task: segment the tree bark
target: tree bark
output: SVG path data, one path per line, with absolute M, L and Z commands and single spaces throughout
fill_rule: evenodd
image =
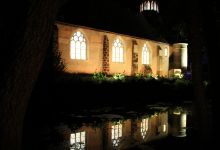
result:
M 211 142 L 212 138 L 211 134 L 212 132 L 211 122 L 209 114 L 209 107 L 210 103 L 208 103 L 208 101 L 205 97 L 205 92 L 202 75 L 202 59 L 201 61 L 202 55 L 202 51 L 204 44 L 204 24 L 203 24 L 201 16 L 202 16 L 201 4 L 198 0 L 194 0 L 189 4 L 191 4 L 190 21 L 190 35 L 189 48 L 192 52 L 192 70 L 194 89 L 193 110 L 193 118 L 194 126 L 196 130 L 197 133 L 198 143 L 196 143 L 198 147 L 198 149 L 206 149 L 211 147 L 212 146 Z
M 5 12 L 1 12 L 3 15 L 0 26 L 1 32 L 1 45 L 2 49 L 0 59 L 1 70 L 2 72 L 0 76 L 0 150 L 17 150 L 21 149 L 22 134 L 23 122 L 29 99 L 43 61 L 48 47 L 56 15 L 60 5 L 59 0 L 27 0 L 25 1 L 15 2 L 12 4 L 8 2 L 1 4 L 1 7 L 4 7 Z M 10 14 L 5 14 L 10 10 Z

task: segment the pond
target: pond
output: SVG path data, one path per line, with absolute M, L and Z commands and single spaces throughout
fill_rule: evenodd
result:
M 148 143 L 170 137 L 186 137 L 187 135 L 186 129 L 188 125 L 187 118 L 189 115 L 185 108 L 179 107 L 172 107 L 157 105 L 149 105 L 145 107 L 145 111 L 137 111 L 125 110 L 122 108 L 116 108 L 114 111 L 106 113 L 100 113 L 100 111 L 96 111 L 92 113 L 86 114 L 87 113 L 75 114 L 63 113 L 61 119 L 53 127 L 53 138 L 56 139 L 55 142 L 51 143 L 47 148 L 51 150 L 56 149 L 83 150 L 105 150 L 128 149 L 153 149 Z

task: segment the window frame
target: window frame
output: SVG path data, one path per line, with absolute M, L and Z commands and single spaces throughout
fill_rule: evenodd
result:
M 145 65 L 150 65 L 151 63 L 151 58 L 150 57 L 151 55 L 149 47 L 148 48 L 147 44 L 143 44 L 145 45 L 142 47 L 142 56 L 141 54 L 142 58 L 142 64 Z M 146 53 L 146 54 L 143 53 L 147 52 Z
M 86 131 L 80 131 L 78 132 L 72 133 L 70 134 L 70 150 L 75 150 L 73 149 L 79 148 L 83 150 L 84 149 L 85 150 L 86 148 L 86 140 L 87 142 L 86 137 Z M 80 134 L 80 137 L 79 135 L 80 141 L 78 143 L 79 143 L 79 147 L 78 148 L 76 144 L 77 144 L 77 134 Z M 84 142 L 81 141 L 83 141 L 82 138 L 82 136 L 83 138 L 82 133 L 84 133 Z M 75 140 L 73 143 L 71 140 L 72 140 L 75 139 Z M 74 136 L 74 138 L 71 137 Z M 73 145 L 74 143 L 75 145 L 76 146 Z M 83 146 L 84 144 L 84 148 Z
M 113 41 L 112 46 L 112 62 L 115 63 L 124 63 L 125 61 L 125 53 L 123 41 L 119 38 L 117 38 Z M 120 43 L 120 47 L 119 45 Z
M 77 30 L 78 31 L 75 31 L 71 37 L 70 42 L 70 59 L 73 60 L 83 60 L 83 61 L 87 60 L 88 50 L 88 44 L 87 40 L 85 36 L 81 31 Z M 77 47 L 78 45 L 78 49 Z

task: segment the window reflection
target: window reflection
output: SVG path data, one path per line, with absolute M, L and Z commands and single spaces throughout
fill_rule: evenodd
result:
M 70 150 L 85 150 L 86 144 L 85 146 L 86 139 L 86 135 L 85 131 L 81 132 L 73 133 L 70 135 Z
M 120 139 L 122 136 L 122 123 L 121 122 L 117 122 L 116 125 L 112 125 L 112 140 L 113 148 L 116 148 L 118 145 L 120 141 Z
M 141 135 L 143 139 L 145 139 L 147 131 L 148 131 L 148 118 L 144 118 L 146 119 L 142 119 L 141 124 Z

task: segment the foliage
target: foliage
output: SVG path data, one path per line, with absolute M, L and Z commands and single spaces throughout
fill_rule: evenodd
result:
M 141 73 L 136 73 L 135 76 L 136 79 L 144 79 L 144 75 Z
M 111 121 L 112 125 L 118 125 L 123 123 L 123 120 L 122 119 L 118 120 L 120 119 L 114 119 Z
M 93 73 L 93 79 L 100 80 L 105 80 L 106 78 L 106 74 L 102 72 L 97 72 Z
M 174 78 L 179 78 L 181 79 L 185 76 L 180 72 L 182 71 L 175 71 L 174 74 Z
M 53 58 L 52 63 L 53 61 L 53 67 L 55 71 L 59 72 L 63 72 L 65 69 L 65 65 L 64 61 L 61 57 L 61 52 L 58 50 L 54 51 L 53 52 Z
M 114 79 L 117 80 L 124 80 L 125 79 L 125 75 L 121 73 L 115 73 L 113 76 Z
M 150 66 L 149 65 L 145 65 L 143 64 L 141 68 L 141 72 L 144 76 L 151 75 L 152 74 L 152 70 Z

